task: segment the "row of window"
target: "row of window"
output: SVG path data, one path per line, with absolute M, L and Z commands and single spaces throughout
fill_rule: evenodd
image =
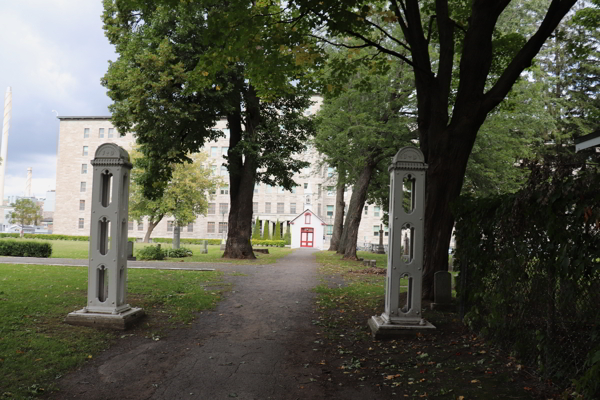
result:
M 112 138 L 114 137 L 115 129 L 113 128 L 108 128 L 106 133 L 108 138 Z M 98 131 L 98 137 L 100 138 L 104 138 L 105 136 L 105 128 L 99 128 Z M 90 128 L 84 128 L 84 132 L 83 137 L 85 138 L 89 138 L 90 136 Z
M 219 147 L 213 146 L 211 147 L 211 151 L 210 153 L 211 157 L 218 157 L 219 155 L 223 156 L 227 156 L 228 154 L 228 147 L 221 147 L 221 149 L 219 152 Z

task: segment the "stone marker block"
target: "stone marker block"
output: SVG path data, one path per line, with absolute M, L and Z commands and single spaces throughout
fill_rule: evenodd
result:
M 455 308 L 452 303 L 452 276 L 450 272 L 444 271 L 439 271 L 434 274 L 434 303 L 431 304 L 431 309 L 443 311 L 449 311 Z
M 201 254 L 207 254 L 208 252 L 207 245 L 207 241 L 205 240 L 203 240 L 203 247 L 201 251 Z
M 137 258 L 133 256 L 133 251 L 134 245 L 133 247 L 133 242 L 129 241 L 128 241 L 127 248 L 127 260 L 135 261 L 136 259 Z

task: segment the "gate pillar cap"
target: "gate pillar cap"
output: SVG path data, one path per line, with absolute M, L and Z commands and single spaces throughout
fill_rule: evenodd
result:
M 130 160 L 129 155 L 127 151 L 121 147 L 113 143 L 104 143 L 97 148 L 94 159 L 91 162 L 92 165 L 122 165 L 131 168 L 132 166 Z
M 420 149 L 410 146 L 401 148 L 395 155 L 389 168 L 390 173 L 392 170 L 399 169 L 404 170 L 408 169 L 415 170 L 426 170 L 428 166 L 425 162 L 424 156 Z

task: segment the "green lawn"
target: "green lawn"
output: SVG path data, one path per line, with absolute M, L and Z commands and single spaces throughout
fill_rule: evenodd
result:
M 268 247 L 270 255 L 256 253 L 257 260 L 235 260 L 222 258 L 223 253 L 220 249 L 220 245 L 208 245 L 208 254 L 201 254 L 202 245 L 183 245 L 182 247 L 190 248 L 193 252 L 193 256 L 189 257 L 168 259 L 168 261 L 200 262 L 221 263 L 247 264 L 256 263 L 267 264 L 274 263 L 280 258 L 293 251 L 288 248 Z M 88 259 L 89 242 L 85 241 L 71 241 L 53 240 L 48 242 L 52 244 L 52 253 L 51 258 Z M 143 247 L 157 244 L 138 243 L 134 243 L 134 254 Z M 10 239 L 14 240 L 38 241 L 42 242 L 45 240 L 37 239 Z M 161 244 L 161 248 L 171 248 L 171 244 Z
M 86 304 L 87 278 L 87 268 L 8 264 L 0 264 L 0 399 L 11 398 L 28 398 L 52 389 L 54 383 L 61 375 L 82 363 L 124 336 L 122 332 L 117 332 L 65 325 L 63 320 L 69 312 L 82 308 Z M 221 271 L 128 270 L 128 301 L 132 306 L 143 307 L 147 314 L 142 324 L 130 332 L 158 340 L 167 333 L 170 328 L 189 323 L 194 319 L 197 312 L 214 307 L 223 292 L 228 286 L 223 283 Z

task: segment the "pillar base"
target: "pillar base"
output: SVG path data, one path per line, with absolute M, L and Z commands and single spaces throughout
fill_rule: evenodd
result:
M 393 338 L 405 336 L 413 336 L 417 333 L 422 333 L 436 329 L 434 325 L 425 320 L 420 323 L 405 323 L 405 324 L 385 322 L 381 316 L 373 316 L 368 320 L 368 324 L 371 329 L 373 338 L 378 339 Z
M 120 313 L 114 314 L 91 312 L 87 312 L 85 308 L 68 314 L 64 321 L 69 324 L 73 325 L 122 330 L 126 330 L 145 315 L 143 308 L 133 308 Z

